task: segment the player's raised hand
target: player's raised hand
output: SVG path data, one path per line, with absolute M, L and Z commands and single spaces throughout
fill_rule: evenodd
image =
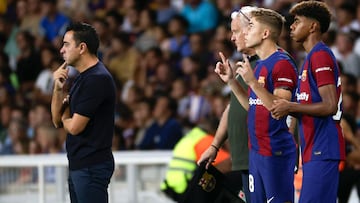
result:
M 68 71 L 69 71 L 67 67 L 67 63 L 65 61 L 57 70 L 53 72 L 53 77 L 55 84 L 54 83 L 54 88 L 58 89 L 62 89 L 64 86 L 65 82 L 68 77 Z
M 243 55 L 243 57 L 244 61 L 238 62 L 236 64 L 237 70 L 236 68 L 236 73 L 237 73 L 243 78 L 244 82 L 250 85 L 250 83 L 255 82 L 257 81 L 254 75 L 253 71 L 251 67 L 251 65 L 246 55 Z
M 231 67 L 228 59 L 226 59 L 222 52 L 219 52 L 219 56 L 221 57 L 221 61 L 217 62 L 215 69 L 215 71 L 224 82 L 226 83 L 230 80 L 234 78 L 234 76 L 233 71 Z

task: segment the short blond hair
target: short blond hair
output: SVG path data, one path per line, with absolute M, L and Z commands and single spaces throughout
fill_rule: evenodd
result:
M 263 8 L 259 8 L 251 12 L 251 15 L 253 19 L 254 17 L 257 21 L 270 27 L 271 31 L 271 36 L 269 37 L 275 41 L 277 41 L 282 31 L 282 29 L 284 25 L 285 19 L 282 15 L 275 11 L 270 9 Z

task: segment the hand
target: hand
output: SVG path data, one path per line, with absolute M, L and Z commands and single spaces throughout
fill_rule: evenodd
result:
M 215 147 L 209 146 L 207 150 L 203 152 L 200 158 L 197 162 L 198 166 L 199 165 L 203 162 L 205 161 L 207 162 L 205 168 L 208 169 L 209 165 L 213 162 L 214 162 L 217 155 L 217 149 L 213 148 Z
M 277 99 L 279 100 L 274 100 L 273 104 L 270 110 L 273 118 L 276 119 L 280 119 L 280 118 L 285 116 L 289 114 L 289 108 L 290 102 L 288 100 L 284 99 Z
M 225 57 L 222 52 L 219 52 L 219 54 L 221 58 L 222 62 L 217 62 L 215 69 L 215 71 L 224 82 L 227 83 L 232 79 L 234 78 L 234 74 L 229 62 L 229 60 L 225 58 Z
M 254 73 L 251 67 L 251 65 L 247 57 L 243 53 L 243 57 L 244 61 L 238 62 L 236 64 L 237 68 L 236 73 L 237 73 L 243 78 L 244 82 L 250 86 L 252 83 L 257 82 L 257 80 L 254 75 Z
M 57 70 L 53 72 L 53 78 L 55 83 L 54 86 L 55 89 L 62 89 L 64 87 L 66 80 L 68 77 L 68 70 L 66 62 L 64 62 Z

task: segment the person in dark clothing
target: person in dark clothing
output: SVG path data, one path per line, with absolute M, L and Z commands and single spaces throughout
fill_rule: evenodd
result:
M 84 23 L 74 23 L 68 27 L 63 39 L 63 45 L 60 51 L 65 61 L 53 74 L 55 83 L 54 86 L 51 108 L 53 124 L 57 127 L 62 127 L 67 131 L 66 148 L 69 164 L 69 176 L 68 180 L 70 197 L 72 203 L 89 203 L 108 202 L 108 197 L 107 188 L 114 170 L 114 160 L 111 148 L 114 131 L 115 94 L 116 90 L 113 78 L 104 65 L 97 57 L 97 52 L 99 45 L 99 40 L 95 29 L 89 25 Z M 64 86 L 68 77 L 68 65 L 75 67 L 79 72 L 68 94 L 64 90 Z

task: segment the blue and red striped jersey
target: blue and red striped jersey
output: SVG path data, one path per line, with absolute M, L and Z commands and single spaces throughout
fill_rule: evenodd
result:
M 295 143 L 293 136 L 289 131 L 286 122 L 286 117 L 279 120 L 272 118 L 270 111 L 267 110 L 260 99 L 249 87 L 248 91 L 249 95 L 248 126 L 249 134 L 249 148 L 264 156 L 281 155 L 285 155 L 293 152 L 296 150 Z M 254 71 L 254 74 L 260 84 L 272 94 L 276 88 L 283 88 L 291 91 L 294 99 L 295 99 L 295 92 L 297 80 L 297 71 L 296 66 L 288 54 L 280 50 L 277 51 L 266 59 L 258 61 Z
M 339 160 L 345 158 L 345 147 L 344 140 L 340 124 L 342 109 L 340 71 L 335 57 L 331 51 L 323 42 L 319 42 L 308 54 L 301 69 L 298 81 L 299 85 L 296 93 L 298 103 L 303 104 L 310 104 L 323 101 L 318 88 L 325 85 L 335 85 L 338 101 L 338 113 L 335 115 L 324 116 L 320 117 L 305 115 L 300 115 L 299 124 L 299 128 L 301 143 L 302 158 L 303 162 L 307 162 L 311 160 L 324 160 L 328 159 Z

